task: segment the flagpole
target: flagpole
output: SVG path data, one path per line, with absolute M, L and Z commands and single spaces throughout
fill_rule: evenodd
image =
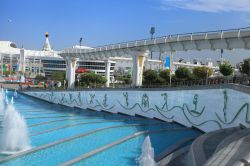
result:
M 171 50 L 170 55 L 170 65 L 169 69 L 170 73 L 170 88 L 172 84 L 172 74 L 171 76 L 172 70 L 172 58 L 173 52 Z

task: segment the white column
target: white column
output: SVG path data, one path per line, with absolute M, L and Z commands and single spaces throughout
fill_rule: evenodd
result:
M 166 60 L 166 56 L 167 52 L 165 51 L 160 51 L 161 59 L 158 60 L 161 60 L 162 63 L 161 64 L 160 70 L 162 70 L 166 69 L 165 64 Z
M 19 67 L 19 71 L 21 71 L 24 75 L 25 71 L 25 51 L 26 50 L 22 49 L 20 51 L 20 58 Z
M 14 55 L 10 54 L 10 75 L 13 75 L 11 73 L 13 70 L 12 57 Z
M 69 78 L 68 74 L 69 68 L 68 70 L 69 66 L 68 68 L 69 64 L 68 66 L 69 63 L 67 59 L 65 59 L 66 68 L 65 75 L 65 79 L 68 80 L 68 76 Z
M 67 72 L 68 79 L 67 77 L 68 83 L 68 88 L 74 88 L 75 86 L 75 72 L 77 59 L 75 58 L 70 58 L 72 59 L 68 59 L 68 65 L 67 69 L 68 71 L 67 70 L 68 74 Z
M 109 87 L 110 83 L 110 73 L 111 61 L 107 60 L 106 62 L 105 60 L 105 75 L 107 82 L 106 83 L 106 87 Z
M 39 61 L 39 65 L 38 70 L 39 75 L 41 75 L 41 71 L 42 61 L 40 57 Z M 44 73 L 44 72 L 43 71 L 43 73 Z
M 143 72 L 144 65 L 145 59 L 145 57 L 149 55 L 149 51 L 144 51 L 146 52 L 136 52 L 133 56 L 133 67 L 132 82 L 132 86 L 134 87 L 138 86 L 142 86 Z
M 35 67 L 36 69 L 35 64 L 35 55 L 33 58 L 33 73 L 36 74 L 36 72 Z

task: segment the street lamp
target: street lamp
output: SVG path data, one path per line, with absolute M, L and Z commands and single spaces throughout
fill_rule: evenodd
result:
M 155 33 L 155 27 L 151 27 L 150 29 L 151 39 L 152 41 Z M 151 60 L 152 58 L 152 50 L 151 52 Z M 151 69 L 151 64 L 150 67 Z
M 221 51 L 221 65 L 223 62 L 223 54 L 224 50 L 223 49 L 219 50 Z
M 77 84 L 79 88 L 80 86 L 80 74 L 77 75 L 77 80 L 78 84 Z
M 155 34 L 155 27 L 152 27 L 150 28 L 151 40 L 153 39 L 153 35 Z
M 64 85 L 64 89 L 66 89 L 66 80 L 63 81 Z
M 209 69 L 207 67 L 206 72 L 206 85 L 208 85 L 208 75 Z
M 81 48 L 82 40 L 83 38 L 81 37 L 79 41 L 79 44 Z
M 113 75 L 111 78 L 111 82 L 113 86 L 114 89 L 114 83 L 115 79 Z

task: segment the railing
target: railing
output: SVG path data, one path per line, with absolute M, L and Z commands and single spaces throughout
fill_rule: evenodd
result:
M 165 84 L 157 84 L 145 85 L 138 87 L 133 87 L 129 84 L 110 84 L 110 88 L 105 87 L 102 85 L 85 86 L 77 87 L 70 89 L 62 87 L 58 88 L 59 87 L 39 88 L 35 88 L 29 87 L 31 88 L 24 88 L 20 90 L 27 91 L 37 91 L 41 90 L 46 91 L 74 91 L 93 90 L 98 89 L 102 90 L 115 89 L 129 89 L 146 88 L 144 89 L 151 88 L 191 88 L 196 87 L 203 86 L 224 85 L 232 84 L 243 85 L 250 89 L 250 77 L 215 77 L 217 78 L 212 78 L 196 80 L 178 81 L 173 81 L 170 86 L 170 84 L 169 83 Z
M 87 50 L 77 49 L 72 49 L 72 48 L 64 50 L 59 54 L 68 53 L 91 53 L 95 52 L 111 50 L 124 48 L 135 47 L 146 45 L 151 45 L 161 43 L 171 42 L 178 41 L 176 42 L 180 41 L 180 38 L 187 40 L 186 38 L 191 41 L 197 37 L 203 36 L 202 39 L 208 39 L 209 35 L 218 35 L 218 38 L 223 38 L 224 36 L 224 34 L 231 33 L 235 33 L 235 35 L 234 36 L 239 38 L 244 31 L 250 31 L 250 27 L 246 27 L 246 28 L 233 29 L 223 30 L 212 31 L 202 32 L 187 33 L 179 34 L 169 35 L 158 37 L 152 39 L 146 38 L 148 39 L 143 39 L 130 41 L 118 43 L 104 45 L 95 47 L 92 49 Z
M 200 86 L 215 85 L 232 84 L 236 84 L 248 86 L 249 86 L 250 89 L 250 77 L 214 77 L 216 78 L 200 79 L 193 80 L 177 81 L 172 81 L 170 86 L 170 83 L 160 84 L 149 84 L 138 87 L 135 88 L 162 88 L 181 87 L 189 87 Z M 119 85 L 114 85 L 114 88 L 132 88 L 132 86 L 131 85 L 117 84 Z
M 132 43 L 136 43 L 144 41 L 150 41 L 159 39 L 170 38 L 181 36 L 187 36 L 198 35 L 202 35 L 218 33 L 232 32 L 238 32 L 246 30 L 250 30 L 250 27 L 246 27 L 244 28 L 232 29 L 222 30 L 218 30 L 202 32 L 186 33 L 177 34 L 169 35 L 162 36 L 153 38 L 154 39 L 148 38 L 136 40 L 133 40 L 125 42 L 117 43 L 102 45 L 94 47 L 94 49 L 105 47 L 106 48 L 114 46 L 127 44 Z

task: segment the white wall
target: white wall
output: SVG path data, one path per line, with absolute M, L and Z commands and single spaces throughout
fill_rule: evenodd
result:
M 189 127 L 194 126 L 206 132 L 229 127 L 238 126 L 240 123 L 250 128 L 250 96 L 249 94 L 229 89 L 210 89 L 208 90 L 189 90 L 167 91 L 141 91 L 137 90 L 111 91 L 77 91 L 69 92 L 71 91 L 51 92 L 25 92 L 26 94 L 51 102 L 69 106 L 83 108 L 83 109 L 90 108 L 98 111 L 103 110 L 115 113 L 119 112 L 130 115 L 134 115 L 136 114 L 152 118 L 155 117 L 170 122 L 175 121 Z

